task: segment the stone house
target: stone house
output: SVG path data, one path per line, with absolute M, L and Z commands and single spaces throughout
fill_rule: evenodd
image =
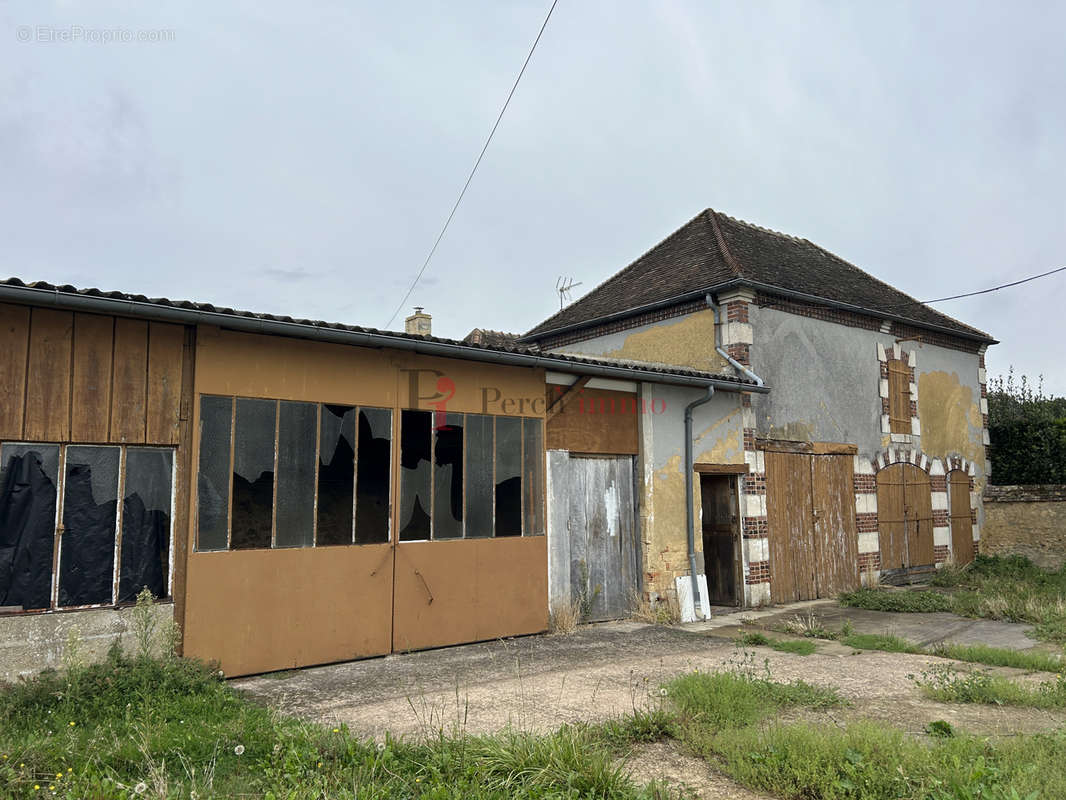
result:
M 934 310 L 810 241 L 763 228 L 707 208 L 595 289 L 518 338 L 546 353 L 636 361 L 748 377 L 766 391 L 714 395 L 706 403 L 697 389 L 641 385 L 635 389 L 640 399 L 654 391 L 664 406 L 638 415 L 641 441 L 635 475 L 642 591 L 648 600 L 702 589 L 690 574 L 705 573 L 711 603 L 754 605 L 827 596 L 858 585 L 863 575 L 887 579 L 928 571 L 949 561 L 968 562 L 978 550 L 983 513 L 981 495 L 988 476 L 985 349 L 995 342 L 988 334 Z M 549 493 L 549 541 L 567 538 L 566 493 Z M 691 486 L 694 559 L 687 551 L 685 494 Z M 550 451 L 550 472 L 575 454 Z M 687 465 L 685 411 L 691 416 L 691 463 Z

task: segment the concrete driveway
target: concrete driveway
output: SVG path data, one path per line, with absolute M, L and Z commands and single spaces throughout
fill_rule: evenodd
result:
M 818 652 L 806 657 L 759 648 L 737 648 L 733 640 L 746 617 L 766 626 L 809 612 L 827 615 L 826 626 L 836 631 L 845 617 L 827 618 L 840 609 L 830 600 L 756 612 L 740 612 L 685 626 L 668 627 L 622 622 L 583 626 L 570 636 L 541 635 L 390 656 L 237 680 L 235 686 L 285 713 L 333 725 L 345 722 L 356 735 L 378 738 L 386 735 L 414 737 L 456 732 L 485 733 L 509 727 L 531 731 L 548 731 L 564 723 L 597 722 L 662 703 L 658 684 L 677 674 L 694 669 L 716 670 L 746 665 L 769 669 L 775 680 L 802 679 L 812 683 L 836 686 L 854 704 L 844 715 L 879 718 L 917 732 L 931 719 L 945 718 L 966 729 L 984 733 L 1046 729 L 1062 724 L 1064 714 L 995 707 L 942 706 L 922 698 L 910 678 L 941 658 L 870 651 L 860 653 L 834 642 L 818 642 Z M 844 610 L 857 631 L 892 632 L 928 643 L 948 635 L 966 643 L 977 641 L 1004 646 L 1032 645 L 1021 625 L 966 620 L 949 614 L 905 614 Z

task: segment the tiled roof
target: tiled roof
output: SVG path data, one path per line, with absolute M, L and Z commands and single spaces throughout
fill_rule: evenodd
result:
M 469 344 L 486 344 L 496 346 L 513 346 L 520 335 L 518 334 L 487 329 L 475 328 L 464 337 L 462 341 Z
M 772 294 L 774 288 L 845 304 L 878 316 L 903 319 L 919 327 L 932 327 L 992 342 L 991 337 L 925 305 L 808 240 L 777 232 L 706 209 L 622 270 L 524 335 L 523 339 L 534 339 L 556 330 L 573 328 L 656 304 L 733 283 L 748 282 Z
M 17 278 L 0 279 L 0 302 L 13 300 L 4 288 L 33 290 L 32 296 L 19 297 L 16 301 L 65 308 L 85 308 L 78 300 L 102 300 L 108 307 L 106 312 L 129 316 L 152 317 L 152 310 L 173 311 L 174 321 L 201 322 L 226 327 L 227 321 L 258 321 L 291 325 L 291 331 L 285 334 L 302 338 L 326 338 L 326 333 L 337 332 L 359 334 L 374 340 L 374 346 L 387 347 L 401 342 L 422 342 L 449 348 L 452 357 L 487 361 L 491 352 L 536 358 L 538 365 L 565 371 L 569 365 L 579 372 L 583 365 L 637 370 L 652 375 L 661 375 L 668 384 L 670 377 L 692 378 L 755 387 L 754 382 L 736 376 L 627 360 L 604 358 L 590 358 L 543 352 L 533 347 L 510 344 L 477 344 L 464 341 L 356 326 L 238 310 L 189 301 L 154 298 L 136 294 L 38 282 L 27 283 Z

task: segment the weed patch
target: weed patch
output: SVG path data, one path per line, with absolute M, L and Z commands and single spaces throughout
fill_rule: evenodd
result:
M 757 646 L 766 646 L 780 652 L 787 652 L 804 656 L 813 654 L 817 647 L 812 641 L 803 639 L 793 640 L 779 640 L 773 639 L 759 632 L 749 632 L 736 639 L 737 645 L 750 647 Z
M 916 613 L 924 613 L 952 611 L 952 599 L 941 593 L 927 590 L 911 591 L 861 588 L 854 591 L 842 593 L 838 598 L 840 605 L 844 606 L 878 611 Z
M 922 648 L 897 636 L 885 634 L 867 634 L 853 633 L 839 639 L 842 643 L 855 649 L 867 649 L 891 652 L 920 654 L 924 652 Z
M 965 645 L 942 643 L 930 649 L 931 654 L 960 661 L 983 664 L 991 666 L 1002 666 L 1037 671 L 1060 672 L 1065 666 L 1061 658 L 1048 653 L 1012 650 L 981 645 Z
M 994 675 L 986 670 L 975 670 L 960 672 L 945 664 L 933 666 L 913 680 L 924 694 L 932 699 L 944 702 L 1021 706 L 1045 709 L 1066 707 L 1066 676 L 1060 675 L 1053 681 L 1046 681 L 1032 687 L 1020 684 L 1002 676 Z

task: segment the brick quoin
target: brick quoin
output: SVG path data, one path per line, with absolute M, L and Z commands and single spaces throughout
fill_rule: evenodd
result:
M 932 522 L 935 527 L 946 527 L 949 523 L 949 515 L 947 509 L 935 509 L 932 513 Z
M 766 538 L 768 534 L 767 517 L 742 517 L 743 538 L 747 539 L 762 538 Z
M 869 570 L 880 570 L 881 564 L 880 552 L 871 552 L 869 553 L 861 553 L 858 557 L 858 564 L 861 572 Z
M 744 477 L 744 493 L 750 495 L 764 495 L 766 492 L 766 479 L 764 473 L 750 473 Z
M 743 449 L 746 451 L 755 451 L 756 447 L 755 448 L 756 431 L 752 428 L 743 428 Z
M 858 533 L 869 533 L 878 531 L 878 517 L 877 513 L 856 513 L 856 524 Z
M 934 548 L 934 557 L 935 563 L 943 563 L 947 561 L 950 556 L 950 548 L 946 545 L 936 545 Z
M 869 494 L 876 493 L 876 476 L 865 474 L 854 474 L 853 478 L 854 488 L 854 492 L 861 494 Z
M 767 582 L 770 580 L 770 570 L 769 561 L 760 561 L 758 562 L 752 562 L 749 566 L 748 574 L 745 579 L 746 584 L 753 584 Z
M 750 365 L 750 345 L 743 343 L 734 343 L 726 346 L 726 352 L 733 358 L 740 363 L 746 366 Z
M 947 480 L 946 476 L 930 476 L 930 487 L 932 492 L 947 492 Z
M 749 323 L 748 303 L 743 301 L 731 301 L 726 304 L 726 318 L 728 322 Z

